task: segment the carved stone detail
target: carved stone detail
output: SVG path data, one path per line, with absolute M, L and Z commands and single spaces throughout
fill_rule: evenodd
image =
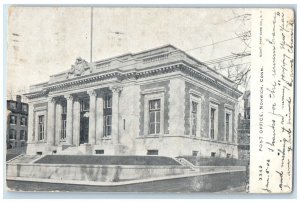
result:
M 122 86 L 112 86 L 108 88 L 114 93 L 116 93 L 120 94 L 123 88 Z
M 70 94 L 68 95 L 64 95 L 65 99 L 68 100 L 73 100 L 74 98 L 74 96 Z
M 90 64 L 85 60 L 80 57 L 78 57 L 75 62 L 75 64 L 71 66 L 71 70 L 67 73 L 67 79 L 80 76 L 91 73 L 93 72 L 93 68 L 92 68 L 91 64 Z
M 56 101 L 54 97 L 48 97 L 48 102 L 50 103 L 54 103 Z
M 94 90 L 88 90 L 87 92 L 90 97 L 93 96 L 97 96 L 97 92 Z

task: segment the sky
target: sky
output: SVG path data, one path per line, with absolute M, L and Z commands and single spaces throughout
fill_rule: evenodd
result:
M 250 11 L 243 9 L 235 9 L 165 8 L 97 8 L 93 7 L 93 31 L 92 50 L 93 62 L 127 53 L 134 53 L 168 44 L 171 44 L 203 62 L 251 50 L 238 38 L 219 43 L 218 42 L 234 38 L 238 35 L 251 29 L 250 20 L 245 20 L 242 16 Z M 91 40 L 91 8 L 69 7 L 11 7 L 8 14 L 7 53 L 7 94 L 8 98 L 27 91 L 30 85 L 48 81 L 50 76 L 70 69 L 76 58 L 80 56 L 88 61 L 90 60 Z M 249 62 L 251 57 L 246 57 L 234 62 L 238 64 Z M 213 67 L 218 65 L 212 63 Z

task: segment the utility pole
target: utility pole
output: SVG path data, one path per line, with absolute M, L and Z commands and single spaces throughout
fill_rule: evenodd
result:
M 92 57 L 93 47 L 93 7 L 91 7 L 91 22 L 90 37 L 90 63 L 92 63 L 92 59 L 93 55 Z

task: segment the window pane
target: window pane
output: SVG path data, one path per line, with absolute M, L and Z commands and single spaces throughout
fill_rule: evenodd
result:
M 154 104 L 154 100 L 150 101 L 149 100 L 149 104 L 150 110 L 155 109 L 154 107 L 155 105 Z
M 104 100 L 104 108 L 111 108 L 112 106 L 112 95 L 107 95 L 109 94 L 105 95 Z
M 160 109 L 160 99 L 156 100 L 153 100 L 149 101 L 149 104 L 150 110 L 155 110 Z
M 156 122 L 155 121 L 155 112 L 153 111 L 154 112 L 150 112 L 150 123 Z
M 196 130 L 195 126 L 193 126 L 192 131 L 192 135 L 196 135 Z
M 9 132 L 9 139 L 14 139 L 14 130 L 12 128 Z
M 10 116 L 10 122 L 11 124 L 15 124 L 16 123 L 15 120 L 15 116 Z
M 150 123 L 150 130 L 149 128 L 150 134 L 155 134 L 155 123 Z
M 11 102 L 10 105 L 11 109 L 16 109 L 16 103 L 15 102 Z
M 112 106 L 112 95 L 109 95 L 108 98 L 108 107 L 111 108 Z
M 22 110 L 25 112 L 27 112 L 27 105 L 26 104 L 22 104 Z
M 225 131 L 226 135 L 226 141 L 230 140 L 229 139 L 229 122 L 230 114 L 226 114 L 226 127 L 225 125 L 226 129 L 226 133 Z
M 20 140 L 25 140 L 25 132 L 26 131 L 22 130 L 20 132 Z
M 197 112 L 197 103 L 196 102 L 192 102 L 192 112 Z
M 111 126 L 108 126 L 108 134 L 106 135 L 111 135 Z
M 160 132 L 160 124 L 158 123 L 156 123 L 156 134 L 159 134 Z
M 44 121 L 44 116 L 42 115 L 43 116 L 39 116 L 39 123 L 43 123 Z
M 62 113 L 65 114 L 67 113 L 67 106 L 65 104 L 62 108 Z
M 160 120 L 160 111 L 156 111 L 156 122 L 158 122 L 159 124 Z
M 160 99 L 156 101 L 156 104 L 157 108 L 155 109 L 160 109 Z
M 215 138 L 214 133 L 214 129 L 215 115 L 215 109 L 211 108 L 211 122 L 210 120 L 211 124 L 211 130 L 210 128 L 211 138 L 214 139 Z
M 84 100 L 84 110 L 87 111 L 89 110 L 89 100 Z
M 214 120 L 215 109 L 211 109 L 211 119 Z
M 109 114 L 109 116 L 106 116 L 106 125 L 109 125 L 109 127 L 112 123 L 112 118 Z

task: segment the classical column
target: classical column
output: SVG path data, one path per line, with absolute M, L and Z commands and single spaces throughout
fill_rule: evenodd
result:
M 78 98 L 75 98 L 74 101 L 73 118 L 73 144 L 77 146 L 80 144 L 80 102 Z
M 61 137 L 62 121 L 62 114 L 63 108 L 61 103 L 57 102 L 56 105 L 56 113 L 55 118 L 56 122 L 55 127 L 55 144 L 58 145 L 60 141 Z
M 90 97 L 90 102 L 89 107 L 90 105 L 89 114 L 89 144 L 96 144 L 96 97 L 97 95 L 95 91 L 93 90 L 89 90 L 88 93 Z
M 119 96 L 122 89 L 121 87 L 111 87 L 112 93 L 113 93 L 112 96 L 112 140 L 114 144 L 119 144 Z
M 64 97 L 67 99 L 67 116 L 66 120 L 67 118 L 66 129 L 66 143 L 72 145 L 73 143 L 73 97 L 72 95 L 68 95 Z
M 34 120 L 34 107 L 32 103 L 28 103 L 28 143 L 32 143 L 35 142 L 34 127 L 35 129 Z
M 101 143 L 103 136 L 103 95 L 98 95 L 98 96 L 96 100 L 96 144 L 101 144 Z
M 51 146 L 55 145 L 54 144 L 55 138 L 55 99 L 53 98 L 48 98 L 48 106 L 47 113 L 48 117 L 47 126 L 47 144 Z

